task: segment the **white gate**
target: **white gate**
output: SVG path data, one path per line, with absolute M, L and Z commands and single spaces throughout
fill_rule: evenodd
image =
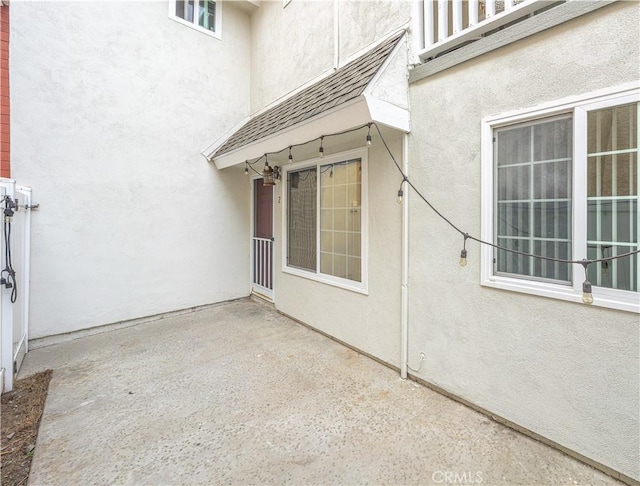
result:
M 0 216 L 1 222 L 0 227 L 0 271 L 0 322 L 1 326 L 0 339 L 0 362 L 2 369 L 2 383 L 4 392 L 13 389 L 13 380 L 28 349 L 29 293 L 30 233 L 32 201 L 30 188 L 18 186 L 10 179 L 0 179 Z
M 253 273 L 253 278 L 252 282 L 254 291 L 264 295 L 270 299 L 273 299 L 273 257 L 272 253 L 273 247 L 273 242 L 272 238 L 263 238 L 253 237 Z

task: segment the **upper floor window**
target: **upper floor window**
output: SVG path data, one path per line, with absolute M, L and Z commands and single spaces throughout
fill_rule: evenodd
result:
M 366 292 L 366 188 L 366 151 L 358 151 L 327 157 L 285 168 L 285 218 L 284 271 L 290 273 L 357 291 Z
M 207 0 L 170 0 L 170 17 L 179 22 L 206 33 L 214 36 L 220 39 L 221 25 L 221 6 L 219 1 Z
M 483 249 L 483 285 L 579 301 L 585 270 L 579 265 L 535 258 L 526 253 L 561 260 L 591 260 L 621 255 L 640 249 L 640 210 L 638 156 L 640 133 L 638 123 L 640 93 L 636 88 L 542 109 L 486 119 L 484 124 L 483 179 L 483 237 L 499 246 L 522 254 L 487 247 Z M 588 265 L 588 279 L 593 283 L 595 304 L 640 312 L 640 257 L 636 254 Z

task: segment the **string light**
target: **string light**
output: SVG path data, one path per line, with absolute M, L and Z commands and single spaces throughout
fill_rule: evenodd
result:
M 324 153 L 323 141 L 325 137 L 338 136 L 368 128 L 366 141 L 369 147 L 371 140 L 370 131 L 373 124 L 383 144 L 392 161 L 403 178 L 398 194 L 398 203 L 402 203 L 404 194 L 402 186 L 405 182 L 428 207 L 439 217 L 464 237 L 464 244 L 460 256 L 460 265 L 465 266 L 467 257 L 466 240 L 469 239 L 501 251 L 541 260 L 567 264 L 581 264 L 585 269 L 585 280 L 583 284 L 583 302 L 587 304 L 593 304 L 592 285 L 586 276 L 587 266 L 592 263 L 601 263 L 605 273 L 608 269 L 608 262 L 635 255 L 640 253 L 640 249 L 613 256 L 604 256 L 597 259 L 570 260 L 544 256 L 507 248 L 471 235 L 463 231 L 437 209 L 405 175 L 381 133 L 380 129 L 376 123 L 369 123 L 339 132 L 328 134 L 300 143 L 289 146 L 289 161 L 292 162 L 291 147 L 302 146 L 320 139 L 319 157 L 323 157 Z M 251 166 L 261 160 L 262 156 L 252 162 L 245 161 L 245 175 L 250 167 L 257 174 L 263 175 Z M 274 155 L 282 153 L 286 148 L 279 151 L 268 153 Z M 265 161 L 268 154 L 264 154 Z
M 289 150 L 288 159 L 289 164 L 293 163 L 292 148 L 292 146 L 289 146 Z
M 256 174 L 262 176 L 263 174 L 264 173 L 260 172 L 253 168 L 253 164 L 254 165 L 259 162 L 262 158 L 262 156 L 252 162 L 248 160 L 245 161 L 245 169 L 244 171 L 245 175 L 249 175 L 249 169 L 253 171 Z
M 467 257 L 466 242 L 468 238 L 467 234 L 464 235 L 463 245 L 463 249 L 461 250 L 459 264 L 462 267 L 466 267 L 467 263 Z
M 589 262 L 584 258 L 581 263 L 584 268 L 585 272 L 585 279 L 582 285 L 583 291 L 582 302 L 586 304 L 593 304 L 594 300 L 592 293 L 592 285 L 588 278 L 588 268 Z
M 399 188 L 397 195 L 397 202 L 398 204 L 402 204 L 403 200 L 403 185 L 407 180 L 405 176 L 402 181 Z

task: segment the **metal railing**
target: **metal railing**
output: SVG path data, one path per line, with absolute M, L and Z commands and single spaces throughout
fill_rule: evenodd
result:
M 273 243 L 272 239 L 253 237 L 253 284 L 261 287 L 267 290 L 273 290 Z

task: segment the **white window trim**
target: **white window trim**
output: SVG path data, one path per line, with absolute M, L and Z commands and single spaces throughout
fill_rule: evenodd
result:
M 222 39 L 221 31 L 222 19 L 222 0 L 216 0 L 216 19 L 215 32 L 206 29 L 195 23 L 190 22 L 175 15 L 176 4 L 176 0 L 169 0 L 169 4 L 168 15 L 170 19 L 200 32 L 220 40 Z M 195 12 L 194 17 L 195 19 Z
M 586 177 L 587 141 L 585 136 L 588 111 L 615 105 L 620 105 L 640 101 L 640 83 L 636 82 L 576 97 L 567 98 L 533 108 L 483 118 L 481 129 L 481 236 L 484 241 L 494 241 L 494 169 L 493 138 L 495 129 L 521 122 L 534 121 L 540 118 L 569 113 L 573 113 L 573 170 L 572 203 L 572 260 L 580 260 L 586 257 Z M 574 302 L 582 303 L 582 283 L 584 279 L 584 271 L 581 265 L 573 265 L 572 284 L 551 283 L 493 274 L 493 248 L 487 245 L 481 245 L 481 285 L 494 288 L 519 292 Z M 626 311 L 640 313 L 640 293 L 593 286 L 594 306 L 604 307 Z
M 285 165 L 282 169 L 282 232 L 283 236 L 282 253 L 282 272 L 312 280 L 362 294 L 368 295 L 368 237 L 369 233 L 368 202 L 368 151 L 366 147 L 356 149 L 296 163 Z M 361 277 L 362 282 L 357 282 L 347 279 L 320 273 L 320 241 L 321 233 L 319 229 L 320 207 L 320 166 L 349 160 L 357 158 L 361 159 Z M 318 167 L 317 201 L 316 206 L 317 210 L 316 219 L 316 272 L 287 266 L 288 230 L 288 172 L 297 171 L 309 167 Z

